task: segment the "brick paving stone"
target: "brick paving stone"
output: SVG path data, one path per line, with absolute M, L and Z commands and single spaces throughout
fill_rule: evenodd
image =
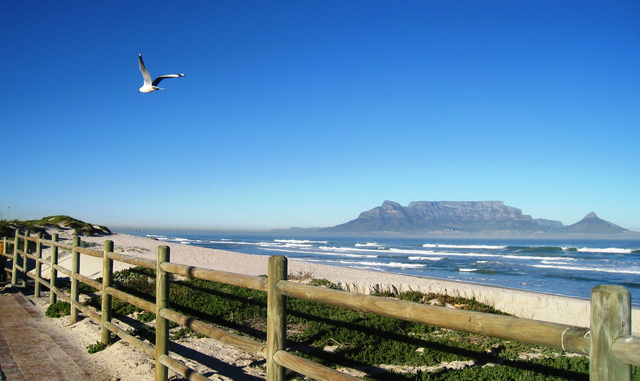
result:
M 48 332 L 38 327 L 37 322 L 42 316 L 25 296 L 11 288 L 0 293 L 0 380 L 25 380 L 30 381 L 51 380 L 62 381 L 91 380 L 81 365 L 86 364 L 82 353 L 75 348 L 64 336 L 56 332 Z

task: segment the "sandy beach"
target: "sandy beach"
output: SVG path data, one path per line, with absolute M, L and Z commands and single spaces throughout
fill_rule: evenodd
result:
M 377 291 L 391 291 L 396 292 L 411 291 L 430 292 L 475 299 L 515 316 L 584 327 L 589 327 L 590 309 L 588 300 L 445 280 L 329 266 L 289 260 L 289 274 L 309 274 L 316 278 L 325 278 L 339 285 L 344 290 L 367 294 Z M 174 243 L 169 243 L 147 238 L 115 233 L 109 236 L 95 237 L 81 237 L 84 242 L 93 243 L 95 249 L 100 250 L 105 240 L 113 240 L 117 251 L 139 257 L 155 259 L 158 245 L 170 246 L 172 262 L 250 275 L 263 275 L 267 273 L 268 257 L 230 252 Z M 93 356 L 113 375 L 122 379 L 153 379 L 152 374 L 146 378 L 153 361 L 141 353 L 130 353 L 122 350 L 127 344 L 116 344 Z M 260 376 L 260 370 L 252 365 L 259 359 L 225 346 L 210 339 L 193 339 L 189 345 L 194 345 L 204 352 L 225 357 L 219 361 L 226 364 L 222 373 L 216 375 L 205 369 L 205 373 L 214 379 L 230 379 L 224 373 L 240 372 Z M 85 347 L 99 340 L 99 326 L 86 319 L 73 325 L 65 324 L 64 319 L 52 319 L 51 324 L 58 324 L 61 328 L 77 332 L 78 339 Z M 82 274 L 93 278 L 101 276 L 102 259 L 83 255 L 80 262 Z M 633 333 L 640 336 L 640 308 L 633 308 Z M 59 264 L 70 269 L 70 256 L 61 257 Z M 68 231 L 51 231 L 59 233 L 61 239 L 71 239 Z M 41 308 L 46 308 L 47 299 L 41 298 L 35 303 Z M 203 366 L 188 359 L 187 364 L 197 369 Z M 116 271 L 128 266 L 121 263 L 113 263 Z M 43 276 L 48 278 L 48 271 L 43 265 Z M 49 249 L 44 249 L 43 257 L 47 258 Z

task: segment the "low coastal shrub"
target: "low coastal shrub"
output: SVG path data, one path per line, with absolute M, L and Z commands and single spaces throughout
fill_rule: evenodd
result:
M 70 304 L 66 302 L 55 302 L 57 303 L 50 304 L 47 309 L 45 313 L 46 316 L 52 318 L 57 318 L 70 315 Z
M 99 352 L 105 349 L 106 349 L 106 345 L 100 342 L 96 342 L 95 344 L 92 344 L 87 347 L 89 355 L 90 354 L 91 354 Z
M 337 369 L 348 368 L 359 370 L 366 380 L 516 380 L 588 380 L 589 359 L 585 356 L 573 355 L 550 349 L 522 343 L 443 329 L 365 313 L 358 312 L 293 298 L 287 300 L 287 338 L 289 350 L 298 355 Z M 249 289 L 195 279 L 171 282 L 170 303 L 172 309 L 222 328 L 262 341 L 266 340 L 266 293 Z M 409 292 L 397 294 L 383 293 L 376 296 L 396 298 L 409 301 L 497 314 L 504 313 L 473 299 L 456 298 L 442 295 Z M 144 299 L 153 301 L 155 297 L 155 277 L 153 269 L 133 268 L 114 275 L 116 287 Z M 114 313 L 129 315 L 136 313 L 138 320 L 148 321 L 155 317 L 113 297 Z M 171 332 L 172 340 L 194 335 L 190 329 L 174 326 Z M 153 327 L 135 329 L 131 333 L 154 342 Z M 339 288 L 327 279 L 311 279 L 307 283 L 332 288 Z M 292 372 L 288 372 L 288 379 L 305 379 Z M 632 380 L 640 381 L 637 366 Z

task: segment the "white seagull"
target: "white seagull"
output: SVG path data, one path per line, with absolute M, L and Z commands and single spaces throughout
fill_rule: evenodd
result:
M 167 78 L 175 78 L 182 77 L 186 74 L 173 74 L 158 76 L 155 80 L 151 81 L 151 77 L 149 73 L 145 67 L 143 61 L 141 54 L 139 54 L 139 64 L 140 70 L 143 76 L 144 82 L 143 86 L 137 91 L 143 93 L 148 93 L 159 90 L 165 90 L 156 86 L 164 79 Z

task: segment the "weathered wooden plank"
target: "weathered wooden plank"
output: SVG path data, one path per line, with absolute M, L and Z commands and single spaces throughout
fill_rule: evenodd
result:
M 65 302 L 70 303 L 71 301 L 71 299 L 69 295 L 67 294 L 62 290 L 56 287 L 52 287 L 51 290 L 54 293 Z
M 79 236 L 75 236 L 73 239 L 73 243 L 71 271 L 71 300 L 73 301 L 71 305 L 70 321 L 73 325 L 77 320 L 78 314 L 78 310 L 73 302 L 77 302 L 79 299 L 78 281 L 75 276 L 80 270 L 80 255 L 77 250 L 81 243 Z
M 287 274 L 287 259 L 282 256 L 273 256 L 269 258 L 268 267 L 268 290 L 267 313 L 268 318 L 267 323 L 267 344 L 266 351 L 267 381 L 284 381 L 285 377 L 285 368 L 278 364 L 274 357 L 275 353 L 286 348 L 286 297 L 279 292 L 275 287 L 277 283 L 286 280 Z
M 94 280 L 79 273 L 77 273 L 73 275 L 75 279 L 76 279 L 98 290 L 102 290 L 102 284 Z
M 40 238 L 32 236 L 28 235 L 27 235 L 23 238 L 28 241 L 37 242 L 37 240 Z
M 27 255 L 29 252 L 28 238 L 30 238 L 31 232 L 29 229 L 27 229 L 23 238 L 25 239 L 22 255 L 22 270 L 21 275 L 22 273 L 20 284 L 21 282 L 21 287 L 26 288 L 27 284 L 27 280 L 28 276 L 27 277 L 28 265 L 28 260 Z
M 321 381 L 354 381 L 358 380 L 362 381 L 363 379 L 346 374 L 314 362 L 292 354 L 283 350 L 279 350 L 274 354 L 274 358 L 278 364 L 313 379 Z
M 13 250 L 12 271 L 11 282 L 13 285 L 17 285 L 17 278 L 18 274 L 17 265 L 18 254 L 19 240 L 19 229 L 15 229 L 15 233 Z
M 50 261 L 48 261 L 42 258 L 40 258 L 36 259 L 37 262 L 41 264 L 50 265 Z
M 133 336 L 124 331 L 112 323 L 108 322 L 104 324 L 109 330 L 118 336 L 123 340 L 135 348 L 143 351 L 151 357 L 155 359 L 155 349 L 152 345 L 147 344 Z
M 50 289 L 50 282 L 45 279 L 41 278 L 39 279 L 38 279 L 35 281 L 39 283 L 44 286 Z
M 106 292 L 102 292 L 101 299 L 101 344 L 108 345 L 110 341 L 110 335 L 108 330 L 104 324 L 111 322 L 112 314 L 112 297 Z M 109 240 L 104 242 L 103 249 L 103 278 L 102 289 L 105 290 L 112 287 L 113 271 L 113 260 L 109 259 L 107 255 L 108 253 L 113 251 L 114 245 L 113 241 Z
M 618 338 L 631 335 L 631 297 L 629 291 L 622 286 L 610 285 L 601 285 L 593 288 L 591 294 L 591 340 L 590 363 L 590 381 L 627 381 L 631 379 L 631 366 L 622 362 L 612 351 L 613 342 Z
M 589 329 L 559 324 L 492 314 L 470 311 L 427 305 L 394 299 L 353 293 L 284 281 L 280 281 L 275 286 L 277 291 L 289 296 L 363 312 L 367 312 L 427 325 L 528 343 L 583 354 L 589 354 L 589 340 L 586 335 Z
M 57 275 L 58 269 L 56 268 L 58 265 L 58 248 L 56 244 L 58 240 L 58 233 L 54 233 L 52 236 L 51 252 L 50 259 L 50 290 L 52 291 L 56 289 Z M 57 299 L 57 294 L 54 292 L 50 292 L 50 304 L 56 303 Z
M 38 257 L 34 254 L 24 254 L 24 256 L 35 261 L 37 261 Z
M 97 313 L 88 307 L 76 301 L 74 301 L 70 304 L 75 308 L 91 318 L 94 321 L 99 323 L 101 320 L 101 315 Z
M 42 256 L 42 242 L 41 244 L 42 233 L 38 231 L 37 235 L 36 246 L 36 251 L 34 261 L 35 259 L 35 274 L 34 295 L 36 297 L 40 297 L 41 289 L 41 285 L 39 281 L 41 278 L 41 264 L 39 261 Z
M 161 269 L 161 264 L 170 261 L 170 251 L 169 247 L 164 245 L 157 248 L 156 282 L 156 314 L 156 356 L 155 381 L 166 381 L 168 378 L 168 370 L 167 366 L 160 362 L 160 357 L 168 355 L 169 333 L 169 325 L 167 319 L 160 316 L 160 310 L 164 309 L 169 307 L 169 294 L 170 280 L 167 272 Z
M 629 336 L 625 336 L 619 337 L 614 341 L 612 346 L 612 350 L 615 355 L 621 362 L 632 365 L 636 366 L 640 366 L 640 337 L 628 335 Z
M 160 310 L 160 315 L 169 320 L 219 341 L 249 353 L 259 354 L 266 357 L 265 352 L 266 345 L 247 337 L 237 335 L 228 331 L 224 330 L 169 309 L 164 308 Z
M 137 266 L 143 267 L 151 269 L 156 269 L 156 261 L 154 260 L 136 257 L 131 256 L 124 254 L 112 252 L 107 253 L 107 258 L 121 262 L 127 263 L 132 265 Z
M 135 306 L 150 312 L 156 312 L 156 304 L 131 295 L 112 287 L 106 289 L 106 292 L 110 295 L 122 300 Z
M 267 291 L 267 278 L 222 271 L 202 268 L 174 263 L 166 262 L 161 265 L 163 270 L 171 273 L 193 278 L 216 282 L 262 291 Z
M 206 377 L 194 370 L 188 367 L 180 361 L 174 359 L 167 355 L 161 355 L 158 359 L 159 362 L 178 373 L 189 380 L 198 381 L 210 381 L 210 379 Z
M 69 270 L 59 265 L 55 264 L 52 268 L 63 274 L 69 276 L 67 277 L 71 277 L 72 276 L 72 272 Z
M 81 247 L 77 247 L 76 250 L 79 253 L 95 257 L 102 257 L 103 255 L 102 251 L 99 251 L 87 248 Z
M 55 246 L 60 249 L 69 251 L 73 250 L 73 247 L 68 245 L 65 245 L 61 243 L 57 243 L 57 241 L 54 246 Z

